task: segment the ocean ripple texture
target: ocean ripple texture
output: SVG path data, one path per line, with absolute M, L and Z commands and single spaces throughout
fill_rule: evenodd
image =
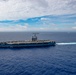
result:
M 76 39 L 76 32 L 68 32 L 70 33 L 66 32 L 39 32 L 38 37 L 38 39 L 44 39 L 55 40 L 57 43 L 55 47 L 43 47 L 39 48 L 41 47 L 31 48 L 13 49 L 14 48 L 2 49 L 0 47 L 0 75 L 76 75 L 76 43 L 75 45 Z M 0 35 L 0 41 L 22 40 L 30 40 L 32 35 L 32 32 L 1 32 Z

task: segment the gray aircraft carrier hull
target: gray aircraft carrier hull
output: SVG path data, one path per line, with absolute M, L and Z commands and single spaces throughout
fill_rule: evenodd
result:
M 54 46 L 56 45 L 56 42 L 55 41 L 47 40 L 38 40 L 36 41 L 10 41 L 4 42 L 0 42 L 0 48 L 26 48 L 29 47 L 27 48 L 34 47 L 41 47 Z

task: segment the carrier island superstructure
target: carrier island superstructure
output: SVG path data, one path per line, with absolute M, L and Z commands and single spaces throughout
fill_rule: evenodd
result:
M 29 47 L 27 48 L 34 47 L 41 47 L 54 46 L 56 45 L 56 42 L 51 40 L 38 40 L 37 36 L 36 35 L 35 33 L 32 37 L 32 39 L 30 40 L 24 41 L 26 40 L 22 41 L 12 41 L 0 42 L 0 48 L 26 48 Z

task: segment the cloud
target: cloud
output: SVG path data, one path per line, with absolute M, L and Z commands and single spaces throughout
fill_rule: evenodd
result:
M 41 16 L 48 15 L 59 15 L 68 14 L 72 14 L 76 13 L 76 9 L 75 11 L 76 7 L 76 0 L 0 0 L 0 20 L 9 20 L 9 19 L 13 20 L 22 19 L 27 19 L 28 18 Z
M 15 25 L 10 25 L 2 26 L 0 27 L 0 31 L 26 31 L 28 27 L 27 23 L 26 25 L 22 26 L 23 25 L 17 25 L 13 26 Z
M 38 25 L 40 26 L 36 25 L 38 26 L 31 26 L 27 24 L 23 25 L 17 24 L 15 25 L 7 25 L 3 26 L 5 25 L 0 25 L 0 32 L 7 32 L 14 31 L 12 32 L 21 31 L 71 31 L 76 30 L 76 26 L 74 27 L 67 27 L 65 28 L 64 26 L 60 27 L 59 26 L 54 24 L 48 24 L 50 25 L 43 24 L 42 26 Z
M 14 31 L 12 32 L 17 31 L 58 31 L 58 28 L 55 26 L 48 25 L 48 26 L 44 24 L 42 26 L 38 25 L 36 26 L 32 26 L 26 23 L 25 25 L 15 24 L 17 25 L 6 25 L 8 24 L 2 25 L 0 23 L 0 32 L 7 32 Z
M 0 2 L 3 1 L 5 2 L 9 0 L 0 0 Z
M 76 25 L 76 21 L 74 24 Z
M 43 8 L 47 8 L 48 6 L 48 2 L 45 0 L 29 0 L 27 1 L 31 2 L 32 6 L 34 3 L 34 5 L 39 6 Z M 32 5 L 32 3 L 33 3 L 33 4 Z
M 46 21 L 50 19 L 47 18 L 41 18 L 41 21 Z
M 76 26 L 71 28 L 74 30 L 76 30 Z

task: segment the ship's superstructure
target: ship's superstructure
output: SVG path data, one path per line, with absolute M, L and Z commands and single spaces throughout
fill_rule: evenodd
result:
M 48 46 L 55 46 L 56 42 L 51 40 L 38 40 L 36 35 L 35 33 L 32 37 L 32 40 L 27 41 L 23 40 L 25 41 L 10 41 L 4 42 L 0 42 L 0 48 L 21 48 L 24 47 L 22 48 L 26 47 L 24 48 L 29 47 L 40 47 L 45 46 L 43 47 Z

